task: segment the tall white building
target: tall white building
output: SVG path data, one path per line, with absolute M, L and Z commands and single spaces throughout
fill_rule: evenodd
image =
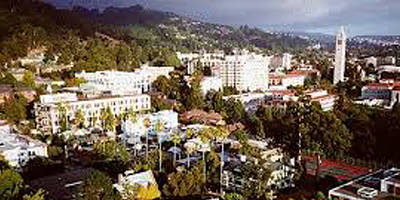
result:
M 215 76 L 211 76 L 209 77 L 203 77 L 200 83 L 201 88 L 203 95 L 206 95 L 209 91 L 213 90 L 218 91 L 222 91 L 223 87 L 222 83 L 222 79 L 219 77 Z
M 242 54 L 238 54 L 225 56 L 224 60 L 221 60 L 217 67 L 212 68 L 212 74 L 215 76 L 220 76 L 222 80 L 223 86 L 228 86 L 233 87 L 240 91 L 264 91 L 268 90 L 268 80 L 269 66 L 271 57 L 245 52 L 240 53 Z
M 288 53 L 284 53 L 282 57 L 282 65 L 281 67 L 286 70 L 290 70 L 291 68 L 291 63 L 292 55 Z
M 343 82 L 344 81 L 345 67 L 346 46 L 346 40 L 347 38 L 344 29 L 343 25 L 336 37 L 336 50 L 335 61 L 334 76 L 333 83 L 336 84 L 339 82 Z
M 40 95 L 40 101 L 34 105 L 36 122 L 37 128 L 45 133 L 57 133 L 60 127 L 61 117 L 65 117 L 69 121 L 74 119 L 78 110 L 82 111 L 85 119 L 85 124 L 89 124 L 93 125 L 97 124 L 101 117 L 102 110 L 110 108 L 112 113 L 117 116 L 126 112 L 130 109 L 137 111 L 149 110 L 151 102 L 149 95 L 144 94 L 120 96 L 103 96 L 91 98 L 83 97 L 79 98 L 75 93 L 57 93 L 59 94 Z M 66 111 L 65 116 L 62 116 L 60 112 L 60 107 L 63 107 Z

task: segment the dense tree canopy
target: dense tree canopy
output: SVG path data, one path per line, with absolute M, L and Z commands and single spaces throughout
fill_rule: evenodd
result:
M 82 196 L 84 200 L 119 200 L 120 198 L 119 194 L 115 194 L 111 179 L 106 175 L 103 173 L 99 171 L 93 171 L 84 181 L 82 185 L 81 192 Z

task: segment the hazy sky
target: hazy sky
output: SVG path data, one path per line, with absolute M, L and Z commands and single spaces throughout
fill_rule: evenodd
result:
M 136 4 L 140 4 L 146 7 L 159 10 L 170 11 L 204 21 L 208 22 L 235 25 L 242 25 L 247 24 L 251 26 L 256 26 L 267 30 L 272 28 L 279 29 L 302 31 L 330 33 L 335 33 L 340 25 L 345 25 L 348 33 L 352 35 L 363 34 L 400 34 L 400 0 L 73 0 L 79 4 L 82 3 L 91 7 L 96 7 L 103 8 L 112 5 L 122 7 Z M 68 5 L 69 0 L 45 0 L 64 7 Z

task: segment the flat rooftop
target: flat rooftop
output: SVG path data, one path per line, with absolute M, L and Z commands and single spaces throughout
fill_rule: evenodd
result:
M 391 193 L 382 191 L 381 185 L 384 180 L 387 184 L 389 182 L 393 183 L 400 184 L 400 169 L 393 168 L 391 169 L 385 169 L 379 170 L 375 172 L 358 178 L 354 180 L 344 184 L 329 191 L 330 195 L 336 196 L 338 194 L 345 195 L 354 199 L 363 199 L 367 198 L 358 194 L 358 191 L 363 188 L 369 188 L 373 189 L 377 191 L 377 195 L 371 199 L 388 199 L 394 195 Z
M 24 149 L 42 146 L 46 146 L 46 144 L 39 141 L 33 139 L 27 136 L 21 135 L 16 134 L 4 131 L 0 131 L 0 152 L 1 152 L 18 148 Z

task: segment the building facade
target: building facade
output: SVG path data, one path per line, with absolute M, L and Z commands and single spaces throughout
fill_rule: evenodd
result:
M 336 95 L 328 94 L 329 93 L 325 90 L 315 90 L 317 91 L 306 92 L 306 96 L 308 96 L 312 102 L 319 102 L 323 111 L 328 111 L 333 110 L 337 97 Z
M 266 91 L 268 88 L 268 77 L 269 69 L 270 57 L 266 57 L 262 55 L 260 55 L 245 53 L 247 54 L 239 54 L 226 56 L 224 61 L 220 65 L 218 68 L 214 69 L 213 75 L 220 75 L 224 86 L 232 87 L 237 89 L 239 91 Z
M 282 57 L 282 66 L 281 64 L 282 69 L 286 70 L 290 70 L 291 68 L 291 63 L 292 55 L 288 53 L 284 53 Z
M 122 123 L 123 139 L 126 143 L 131 144 L 135 144 L 135 140 L 136 141 L 140 140 L 140 137 L 145 135 L 147 131 L 147 133 L 151 135 L 155 136 L 156 134 L 155 128 L 157 123 L 161 123 L 162 127 L 162 133 L 165 140 L 172 132 L 178 128 L 178 113 L 171 110 L 164 110 L 154 113 L 148 114 L 138 115 L 137 119 L 133 120 L 126 120 Z
M 206 95 L 208 92 L 212 90 L 217 91 L 222 91 L 223 87 L 222 83 L 222 79 L 220 77 L 214 76 L 210 76 L 212 77 L 203 77 L 200 83 L 201 88 L 203 95 Z
M 269 76 L 269 89 L 276 90 L 284 90 L 291 86 L 300 86 L 304 85 L 305 77 L 304 75 L 298 74 L 278 74 L 270 73 Z
M 145 65 L 138 69 L 134 72 L 110 71 L 100 71 L 88 73 L 84 71 L 75 75 L 77 78 L 82 78 L 87 82 L 81 85 L 81 89 L 87 93 L 95 93 L 117 95 L 126 95 L 139 94 L 149 92 L 151 88 L 151 84 L 160 76 L 164 76 L 169 77 L 169 73 L 173 71 L 175 67 L 155 67 Z
M 392 168 L 388 169 L 382 169 L 377 171 L 360 177 L 356 179 L 329 190 L 329 199 L 344 199 L 349 200 L 378 199 L 393 199 L 400 194 L 400 169 L 396 168 Z
M 336 37 L 336 42 L 335 61 L 334 76 L 333 83 L 336 84 L 344 81 L 345 68 L 346 44 L 346 38 L 347 40 L 346 34 L 343 27 L 342 26 L 339 32 Z
M 38 129 L 45 133 L 57 133 L 60 128 L 61 117 L 65 117 L 67 122 L 73 120 L 78 110 L 79 110 L 83 113 L 86 125 L 95 126 L 101 118 L 101 114 L 103 110 L 110 108 L 112 113 L 117 116 L 126 112 L 130 109 L 137 111 L 149 110 L 151 107 L 151 103 L 150 96 L 145 94 L 121 96 L 103 96 L 91 98 L 83 97 L 79 98 L 75 93 L 60 93 L 56 94 L 40 95 L 40 101 L 34 105 L 34 110 L 36 119 L 37 129 Z M 65 116 L 61 115 L 61 108 L 65 109 Z
M 37 157 L 48 157 L 47 152 L 47 144 L 32 139 L 26 136 L 14 133 L 12 133 L 11 127 L 7 124 L 2 124 L 0 127 L 0 155 L 3 155 L 5 159 L 11 167 L 19 168 L 24 166 L 30 159 Z

